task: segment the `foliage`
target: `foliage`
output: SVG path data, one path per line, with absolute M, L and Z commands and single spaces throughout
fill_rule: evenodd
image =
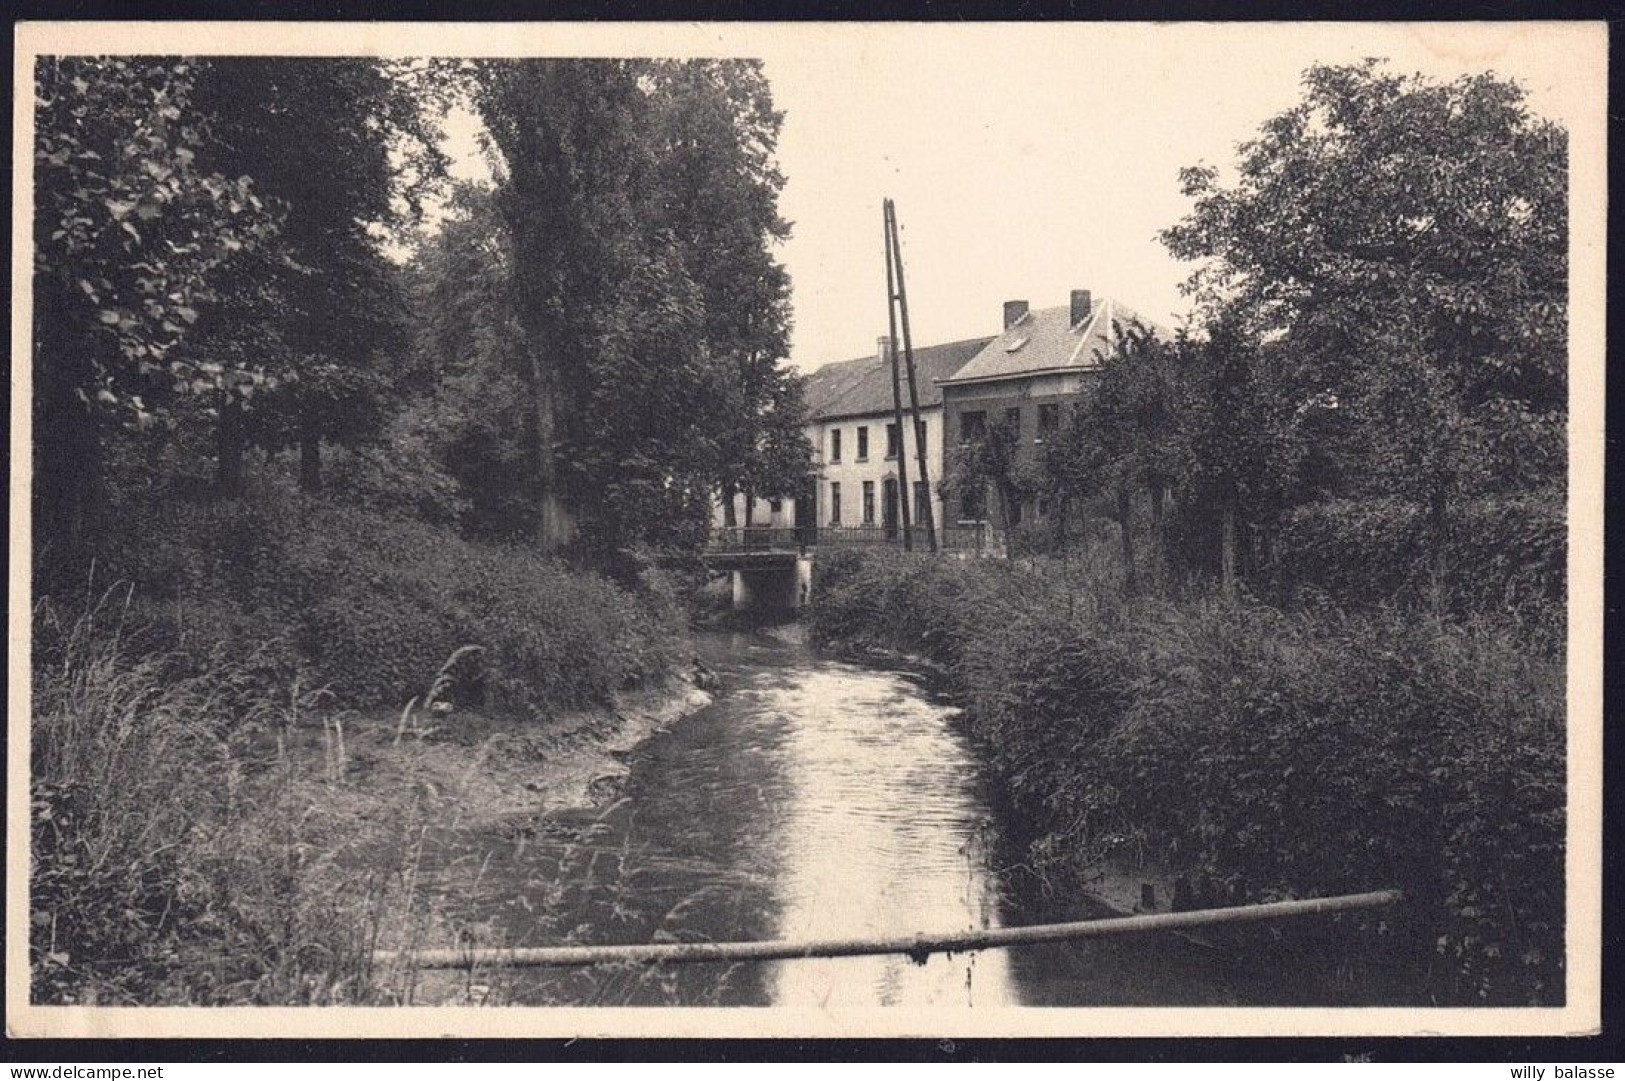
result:
M 1327 606 L 1290 613 L 1246 603 L 1207 601 L 1174 605 L 1081 585 L 1057 564 L 931 559 L 894 552 L 853 552 L 821 565 L 810 618 L 819 639 L 922 653 L 946 667 L 997 775 L 1035 833 L 1031 859 L 1054 872 L 1081 872 L 1089 860 L 1125 845 L 1194 882 L 1214 901 L 1239 902 L 1400 886 L 1409 896 L 1397 956 L 1440 958 L 1420 979 L 1441 1002 L 1559 1002 L 1562 992 L 1564 796 L 1563 673 L 1561 660 L 1534 654 L 1502 628 L 1455 624 L 1382 610 L 1353 616 Z
M 1418 594 L 1427 586 L 1427 533 L 1422 508 L 1397 499 L 1324 501 L 1302 506 L 1289 513 L 1277 538 L 1272 573 L 1278 585 L 1287 590 L 1306 588 L 1323 591 L 1340 603 L 1368 607 Z M 1566 595 L 1566 513 L 1561 499 L 1552 493 L 1516 499 L 1480 499 L 1460 505 L 1451 517 L 1447 541 L 1452 576 L 1448 591 L 1457 614 L 1510 615 L 1531 628 L 1562 613 Z
M 250 387 L 264 381 L 256 367 L 187 362 L 171 354 L 216 295 L 213 277 L 225 267 L 242 261 L 274 235 L 279 223 L 248 176 L 230 179 L 200 162 L 209 130 L 193 109 L 196 71 L 188 62 L 109 58 L 42 58 L 37 69 L 35 274 L 42 305 L 41 330 L 86 343 L 89 365 L 73 388 L 82 403 L 137 427 L 154 421 L 153 387 L 193 394 Z M 41 348 L 41 363 L 70 364 L 73 358 L 50 356 Z
M 272 258 L 243 268 L 263 297 L 227 308 L 205 328 L 200 347 L 212 354 L 244 350 L 276 357 L 287 378 L 252 416 L 251 437 L 267 447 L 301 446 L 307 487 L 320 485 L 319 452 L 323 440 L 353 445 L 375 438 L 384 425 L 383 407 L 392 390 L 388 360 L 404 349 L 404 315 L 396 274 L 382 252 L 381 242 L 417 219 L 424 197 L 443 177 L 446 165 L 429 108 L 444 95 L 420 67 L 365 58 L 221 57 L 200 63 L 198 96 L 209 113 L 214 136 L 202 154 L 225 171 L 253 176 L 260 194 L 285 211 Z
M 34 270 L 34 499 L 38 573 L 46 580 L 76 572 L 104 515 L 103 467 L 107 443 L 122 429 L 147 430 L 178 422 L 179 406 L 200 398 L 250 396 L 273 376 L 256 357 L 189 357 L 181 348 L 205 313 L 220 300 L 222 274 L 263 248 L 279 224 L 248 177 L 230 177 L 204 167 L 201 157 L 209 133 L 193 106 L 195 68 L 185 61 L 87 57 L 41 59 L 36 68 Z
M 1217 170 L 1203 165 L 1183 171 L 1185 193 L 1195 201 L 1191 215 L 1162 235 L 1175 256 L 1202 261 L 1189 286 L 1211 309 L 1241 309 L 1261 335 L 1278 334 L 1292 355 L 1304 396 L 1327 395 L 1356 418 L 1343 451 L 1365 466 L 1348 474 L 1418 502 L 1535 477 L 1562 479 L 1561 429 L 1566 397 L 1566 137 L 1560 127 L 1529 116 L 1519 87 L 1486 74 L 1441 84 L 1387 73 L 1376 60 L 1354 66 L 1313 66 L 1305 75 L 1303 101 L 1264 124 L 1257 138 L 1243 145 L 1234 185 L 1222 186 Z
M 157 606 L 154 615 L 169 649 L 197 659 L 217 648 L 262 659 L 261 686 L 276 686 L 301 674 L 308 686 L 325 687 L 343 705 L 395 708 L 424 690 L 445 658 L 465 644 L 481 647 L 456 668 L 454 697 L 540 717 L 605 703 L 616 690 L 658 678 L 669 669 L 680 627 L 668 601 L 632 596 L 600 577 L 572 570 L 529 549 L 469 542 L 440 527 L 301 495 L 267 480 L 240 503 L 130 502 L 121 509 L 128 524 L 115 549 L 148 556 L 115 560 L 107 572 L 126 576 Z
M 1020 435 L 1017 425 L 1002 418 L 985 429 L 980 438 L 969 444 L 959 446 L 951 453 L 939 488 L 945 500 L 953 499 L 967 492 L 992 490 L 996 499 L 1001 529 L 1007 538 L 1012 536 L 1019 507 L 1038 490 L 1041 482 L 1039 468 L 1020 453 Z
M 636 542 L 694 544 L 718 484 L 781 483 L 786 462 L 803 472 L 807 458 L 796 382 L 779 364 L 785 348 L 786 280 L 767 247 L 788 229 L 775 210 L 780 179 L 771 163 L 779 120 L 757 66 L 741 62 L 539 61 L 485 62 L 476 74 L 474 99 L 503 163 L 497 204 L 507 227 L 514 313 L 526 336 L 517 371 L 525 400 L 523 469 L 542 542 L 557 548 L 577 525 L 593 548 L 615 550 Z

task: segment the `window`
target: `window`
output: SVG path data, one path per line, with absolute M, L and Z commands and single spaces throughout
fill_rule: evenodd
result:
M 868 438 L 868 426 L 860 426 L 856 428 L 857 438 L 856 460 L 860 462 L 867 460 L 869 455 Z
M 972 485 L 962 492 L 961 498 L 960 521 L 979 521 L 985 517 L 986 491 L 981 485 Z
M 916 451 L 928 446 L 928 422 L 923 419 L 917 422 L 916 429 Z
M 1009 504 L 1009 517 L 1011 526 L 1018 526 L 1022 523 L 1024 506 L 1023 501 L 1019 499 L 1014 499 Z
M 899 429 L 897 424 L 889 422 L 886 426 L 886 452 L 885 457 L 889 460 L 897 458 L 899 453 Z
M 725 498 L 723 506 L 724 516 L 724 526 L 727 528 L 736 528 L 737 522 L 735 504 L 735 496 L 729 493 Z
M 873 525 L 875 520 L 875 487 L 873 481 L 864 481 L 862 488 L 862 498 L 863 504 L 862 509 L 863 521 L 864 525 Z M 860 433 L 864 431 L 861 427 Z
M 985 432 L 986 422 L 986 414 L 982 411 L 969 411 L 960 415 L 960 434 L 959 441 L 960 445 L 967 445 L 982 441 Z
M 772 498 L 769 502 L 769 513 L 776 515 L 782 512 L 782 498 Z
M 1021 431 L 1022 419 L 1022 410 L 1018 407 L 1006 408 L 1004 415 L 1004 425 L 1010 429 L 1015 438 L 1019 439 Z
M 929 515 L 930 507 L 929 492 L 927 484 L 921 481 L 914 481 L 912 486 L 914 490 L 914 525 L 922 525 Z
M 1036 502 L 1036 515 L 1039 520 L 1047 519 L 1051 516 L 1052 510 L 1051 500 L 1047 497 L 1040 496 Z
M 830 430 L 830 445 L 829 460 L 832 462 L 840 462 L 842 458 L 842 431 L 837 428 Z
M 840 482 L 831 482 L 829 486 L 829 523 L 838 527 L 841 523 L 842 511 L 841 488 Z
M 1058 403 L 1039 404 L 1037 417 L 1038 427 L 1034 442 L 1044 442 L 1055 435 L 1059 427 L 1059 407 Z

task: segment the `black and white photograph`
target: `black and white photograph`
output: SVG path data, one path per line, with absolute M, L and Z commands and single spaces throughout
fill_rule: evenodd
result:
M 1596 1030 L 1600 1006 L 1603 239 L 1607 28 L 1603 23 L 483 24 L 145 24 L 21 23 L 15 57 L 7 1004 L 11 1034 L 952 1036 L 1570 1034 Z

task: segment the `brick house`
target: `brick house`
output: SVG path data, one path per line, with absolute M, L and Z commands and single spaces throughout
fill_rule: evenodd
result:
M 972 444 L 997 423 L 1007 420 L 1016 426 L 1018 454 L 1026 461 L 1035 461 L 1047 437 L 1065 423 L 1064 411 L 1078 399 L 1088 377 L 1118 346 L 1122 332 L 1135 321 L 1156 330 L 1125 307 L 1108 298 L 1096 301 L 1089 290 L 1072 290 L 1068 305 L 1033 310 L 1024 299 L 1003 304 L 1003 330 L 957 371 L 940 380 L 943 408 L 944 459 L 951 463 L 956 448 Z M 950 526 L 989 522 L 999 526 L 991 492 L 978 489 L 953 492 L 946 509 Z M 1011 509 L 1012 524 L 1045 517 L 1049 509 L 1039 501 L 1029 500 Z

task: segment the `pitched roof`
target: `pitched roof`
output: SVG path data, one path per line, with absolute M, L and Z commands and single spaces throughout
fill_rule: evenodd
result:
M 1092 369 L 1114 349 L 1116 338 L 1135 321 L 1162 337 L 1164 331 L 1110 298 L 1100 298 L 1093 306 L 1091 316 L 1080 326 L 1072 326 L 1070 305 L 1031 310 L 1010 329 L 990 340 L 970 361 L 942 382 L 954 384 L 1016 377 L 1043 371 Z
M 827 364 L 808 374 L 805 383 L 805 397 L 811 418 L 816 420 L 829 418 L 892 412 L 893 404 L 890 364 L 875 354 L 850 360 Z M 939 382 L 954 374 L 992 340 L 981 337 L 913 350 L 919 404 L 923 408 L 939 405 L 943 399 Z M 907 385 L 904 381 L 902 388 L 905 407 L 908 403 Z

